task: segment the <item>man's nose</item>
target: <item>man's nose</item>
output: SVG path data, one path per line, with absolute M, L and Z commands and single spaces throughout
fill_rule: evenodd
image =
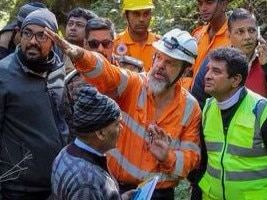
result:
M 248 30 L 246 30 L 244 36 L 246 39 L 250 39 L 251 37 L 251 35 Z
M 209 70 L 207 71 L 206 72 L 204 78 L 206 79 L 210 79 L 211 78 L 211 74 Z
M 105 50 L 105 49 L 101 43 L 100 43 L 97 49 L 97 51 L 102 52 Z
M 145 19 L 146 18 L 142 15 L 140 15 L 139 20 L 140 21 L 144 21 Z
M 31 43 L 38 43 L 37 38 L 36 40 L 36 35 L 34 34 L 30 40 Z

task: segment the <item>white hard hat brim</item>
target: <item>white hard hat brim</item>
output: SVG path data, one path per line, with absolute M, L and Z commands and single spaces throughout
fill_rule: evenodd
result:
M 175 49 L 170 49 L 166 47 L 165 46 L 163 41 L 161 40 L 155 42 L 154 43 L 153 41 L 152 46 L 155 48 L 159 51 L 173 58 L 178 60 L 182 60 L 192 64 L 194 64 L 195 60 L 195 59 L 187 55 L 181 51 L 177 49 L 173 50 Z

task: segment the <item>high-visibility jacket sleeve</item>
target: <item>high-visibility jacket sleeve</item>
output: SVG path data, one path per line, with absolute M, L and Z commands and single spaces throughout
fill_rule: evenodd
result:
M 100 54 L 94 52 L 88 51 L 85 50 L 82 58 L 78 59 L 75 63 L 75 66 L 79 72 L 81 72 L 82 75 L 86 82 L 90 83 L 96 86 L 97 86 L 98 90 L 103 93 L 109 93 L 109 91 L 113 90 L 119 86 L 121 79 L 121 73 L 117 73 L 116 71 L 120 71 L 122 69 L 118 69 L 120 68 L 114 66 Z M 105 80 L 104 80 L 98 77 L 104 77 Z
M 76 61 L 75 65 L 78 71 L 82 73 L 86 81 L 96 86 L 100 92 L 116 92 L 116 100 L 121 107 L 124 125 L 117 143 L 117 148 L 113 151 L 109 153 L 108 162 L 109 168 L 116 179 L 127 184 L 138 184 L 152 173 L 160 175 L 158 187 L 163 188 L 174 187 L 178 182 L 180 177 L 186 177 L 188 173 L 196 167 L 200 159 L 199 135 L 200 113 L 200 109 L 196 100 L 189 92 L 181 88 L 179 84 L 175 85 L 175 100 L 169 103 L 168 108 L 162 110 L 161 115 L 157 120 L 157 124 L 167 133 L 169 133 L 172 139 L 167 159 L 161 163 L 156 160 L 146 147 L 145 139 L 147 135 L 146 128 L 154 120 L 155 112 L 155 100 L 147 86 L 148 77 L 146 73 L 139 74 L 113 66 L 102 56 L 96 53 L 85 51 L 83 57 Z
M 193 111 L 194 114 L 191 117 L 186 127 L 184 127 L 183 133 L 180 139 L 181 141 L 181 145 L 179 149 L 176 149 L 169 152 L 168 157 L 164 162 L 160 163 L 159 163 L 161 171 L 168 174 L 172 174 L 173 176 L 177 176 L 185 178 L 192 169 L 196 168 L 199 163 L 200 159 L 200 150 L 199 146 L 200 142 L 199 135 L 199 128 L 201 120 L 201 111 L 198 105 L 195 104 Z

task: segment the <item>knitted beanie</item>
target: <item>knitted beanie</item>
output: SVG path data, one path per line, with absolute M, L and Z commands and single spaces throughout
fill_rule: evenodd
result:
M 28 3 L 27 3 L 20 7 L 18 12 L 17 19 L 17 25 L 18 25 L 20 29 L 21 27 L 21 26 L 23 22 L 27 15 L 36 10 L 42 8 L 46 8 L 46 7 L 43 3 L 37 2 L 30 2 Z
M 107 126 L 111 123 L 115 121 L 120 115 L 120 109 L 117 103 L 112 99 L 104 95 L 97 91 L 97 89 L 92 86 L 88 85 L 79 90 L 77 96 L 77 100 L 75 103 L 74 108 L 73 123 L 77 133 L 88 133 L 99 130 Z
M 44 27 L 47 27 L 55 32 L 58 30 L 58 24 L 55 15 L 49 10 L 45 8 L 43 8 L 32 12 L 28 15 L 27 16 L 24 20 L 22 24 L 22 31 L 27 25 L 34 24 Z

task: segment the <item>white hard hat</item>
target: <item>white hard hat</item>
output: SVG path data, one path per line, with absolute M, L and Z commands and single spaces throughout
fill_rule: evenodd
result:
M 181 60 L 186 61 L 189 63 L 194 64 L 196 56 L 197 56 L 197 43 L 195 38 L 190 35 L 187 31 L 183 31 L 177 28 L 174 29 L 166 33 L 161 39 L 157 41 L 152 44 L 156 49 L 173 58 Z

